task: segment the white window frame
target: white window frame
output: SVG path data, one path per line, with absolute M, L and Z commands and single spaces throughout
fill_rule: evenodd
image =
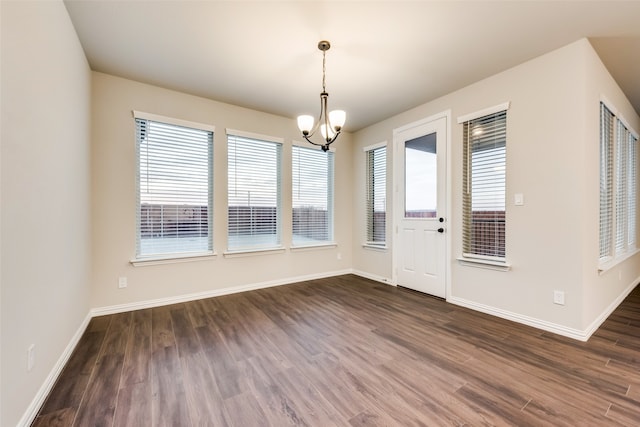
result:
M 365 157 L 365 239 L 362 247 L 378 249 L 387 249 L 387 190 L 386 186 L 387 182 L 387 141 L 364 147 L 363 150 Z M 384 223 L 384 240 L 375 240 L 374 221 L 376 205 L 381 204 L 376 189 L 383 188 L 382 203 L 385 216 Z M 375 184 L 376 171 L 375 163 L 371 163 L 371 156 L 382 149 L 385 149 L 384 162 L 384 168 L 383 172 L 384 182 L 382 186 Z
M 227 185 L 227 249 L 224 254 L 227 256 L 231 256 L 235 254 L 247 254 L 274 251 L 283 251 L 284 247 L 282 243 L 282 165 L 283 139 L 254 133 L 231 129 L 226 129 L 227 141 L 227 172 L 228 176 Z M 230 165 L 231 157 L 231 152 L 229 149 L 232 138 L 237 138 L 244 143 L 255 143 L 272 144 L 275 149 L 275 176 L 273 192 L 269 189 L 268 193 L 262 195 L 266 197 L 275 197 L 275 213 L 274 224 L 275 228 L 274 241 L 262 241 L 257 236 L 260 234 L 271 234 L 269 233 L 260 233 L 258 229 L 254 235 L 253 228 L 250 235 L 256 238 L 247 238 L 245 244 L 231 247 L 231 223 L 232 219 L 229 213 L 231 196 L 232 192 L 230 188 L 232 181 L 230 175 L 233 171 Z M 250 156 L 252 161 L 256 160 L 249 145 L 247 153 L 243 153 L 247 160 Z M 253 175 L 254 170 L 246 170 L 248 176 L 242 177 L 243 180 Z M 243 182 L 243 185 L 248 183 Z
M 293 143 L 292 147 L 291 169 L 292 173 L 292 227 L 291 231 L 292 235 L 291 250 L 318 247 L 336 246 L 337 244 L 334 239 L 334 222 L 335 174 L 335 148 L 331 147 L 327 152 L 303 144 Z M 298 201 L 296 194 L 296 180 L 295 161 L 294 159 L 296 150 L 307 150 L 310 152 L 319 153 L 316 155 L 330 156 L 331 160 L 330 169 L 327 174 L 327 192 L 326 196 L 327 216 L 327 227 L 326 232 L 327 236 L 327 240 L 313 239 L 306 242 L 296 240 L 294 232 L 295 222 L 295 212 Z
M 205 124 L 133 110 L 132 114 L 136 129 L 136 157 L 135 162 L 136 168 L 136 257 L 130 261 L 134 266 L 150 265 L 167 262 L 182 262 L 194 259 L 196 260 L 215 255 L 213 243 L 213 140 L 215 129 L 213 125 Z M 168 252 L 143 253 L 142 247 L 141 210 L 141 196 L 140 151 L 141 147 L 137 128 L 139 120 L 177 127 L 192 129 L 208 133 L 208 149 L 206 161 L 207 165 L 207 207 L 207 250 L 194 250 L 185 249 Z M 188 199 L 187 194 L 183 199 Z
M 600 188 L 599 219 L 599 251 L 598 268 L 600 272 L 604 272 L 638 252 L 636 234 L 637 215 L 638 163 L 638 133 L 630 127 L 622 115 L 606 99 L 601 99 L 599 107 Z M 607 134 L 603 128 L 603 121 L 605 114 L 611 118 L 611 128 Z
M 510 269 L 510 265 L 507 261 L 506 254 L 506 245 L 507 241 L 506 230 L 507 204 L 506 193 L 507 193 L 506 182 L 506 174 L 507 161 L 505 153 L 504 167 L 505 171 L 504 200 L 505 230 L 504 256 L 490 256 L 466 252 L 466 245 L 464 239 L 467 239 L 470 232 L 467 225 L 463 219 L 463 251 L 462 256 L 458 258 L 459 262 L 463 265 L 472 265 L 477 264 L 480 266 L 484 265 L 506 271 Z M 502 112 L 507 113 L 510 106 L 510 102 L 505 102 L 479 111 L 458 117 L 457 122 L 464 126 L 468 123 L 475 120 Z M 471 190 L 470 185 L 470 166 L 466 163 L 471 161 L 470 153 L 464 153 L 463 168 L 464 180 L 469 188 L 463 188 L 463 191 L 468 194 Z M 507 139 L 505 134 L 505 149 L 506 151 Z M 467 141 L 463 138 L 463 144 L 467 145 Z M 507 124 L 505 122 L 505 133 Z

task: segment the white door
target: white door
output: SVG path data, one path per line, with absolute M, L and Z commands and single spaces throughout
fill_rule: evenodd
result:
M 446 242 L 447 217 L 446 208 L 446 180 L 447 116 L 441 116 L 396 129 L 394 133 L 394 186 L 396 190 L 394 223 L 395 227 L 394 260 L 397 285 L 409 288 L 446 299 L 446 282 L 445 277 L 447 257 Z

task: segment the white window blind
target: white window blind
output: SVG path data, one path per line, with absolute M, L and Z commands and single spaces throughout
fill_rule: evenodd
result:
M 614 117 L 613 113 L 601 102 L 600 117 L 600 205 L 599 236 L 599 246 L 600 260 L 604 261 L 613 256 L 612 236 L 613 222 L 613 197 L 614 193 L 613 188 L 613 157 Z
M 292 146 L 292 199 L 293 217 L 292 221 L 293 233 L 292 240 L 294 246 L 314 245 L 333 241 L 333 201 L 334 179 L 334 153 L 330 151 L 326 152 L 308 148 Z
M 371 149 L 366 151 L 366 225 L 366 244 L 384 246 L 386 239 L 386 146 Z
M 212 252 L 213 248 L 212 229 L 210 225 L 212 221 L 213 206 L 212 199 L 213 131 L 183 126 L 136 117 L 136 147 L 137 169 L 136 179 L 137 195 L 136 222 L 137 226 L 136 245 L 136 257 L 141 258 L 174 254 Z
M 228 249 L 232 251 L 270 249 L 281 247 L 281 166 L 282 144 L 277 142 L 262 140 L 238 135 L 228 134 Z
M 620 121 L 617 121 L 617 134 L 615 152 L 616 189 L 615 196 L 616 230 L 615 237 L 615 253 L 618 254 L 625 252 L 627 241 L 628 209 L 628 169 L 628 131 Z
M 637 193 L 637 150 L 638 138 L 625 125 L 605 104 L 601 102 L 600 109 L 600 210 L 599 233 L 599 254 L 601 263 L 606 263 L 624 255 L 636 249 Z
M 506 110 L 498 112 L 464 122 L 463 135 L 464 139 L 463 212 L 463 252 L 465 257 L 480 258 L 501 261 L 505 261 L 506 162 Z
M 637 222 L 637 184 L 638 180 L 637 171 L 638 159 L 637 154 L 638 138 L 628 131 L 627 132 L 627 140 L 628 148 L 627 152 L 628 156 L 628 168 L 627 173 L 628 185 L 627 218 L 628 222 L 627 229 L 627 243 L 628 247 L 633 249 L 636 248 Z

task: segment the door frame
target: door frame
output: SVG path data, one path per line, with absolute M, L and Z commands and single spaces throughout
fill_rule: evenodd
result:
M 452 163 L 451 146 L 451 110 L 449 109 L 393 129 L 392 157 L 393 161 L 393 180 L 392 184 L 393 198 L 393 221 L 391 237 L 392 241 L 392 284 L 398 287 L 398 266 L 400 262 L 400 252 L 397 245 L 398 239 L 398 232 L 401 219 L 404 215 L 404 202 L 399 193 L 399 182 L 405 178 L 400 173 L 399 163 L 403 158 L 402 149 L 404 140 L 400 138 L 401 134 L 414 128 L 422 126 L 439 119 L 445 119 L 446 135 L 446 164 L 444 176 L 445 182 L 446 213 L 445 230 L 445 266 L 444 270 L 445 278 L 445 301 L 451 297 L 451 265 L 452 213 L 451 180 Z

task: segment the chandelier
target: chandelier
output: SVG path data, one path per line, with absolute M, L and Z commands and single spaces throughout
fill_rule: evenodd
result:
M 310 115 L 300 115 L 297 119 L 298 126 L 302 134 L 303 138 L 313 145 L 320 146 L 324 152 L 329 151 L 329 145 L 335 141 L 340 133 L 346 119 L 346 113 L 342 110 L 333 110 L 327 114 L 327 106 L 328 94 L 325 87 L 326 59 L 326 53 L 330 48 L 330 43 L 327 41 L 320 41 L 317 48 L 322 51 L 323 57 L 322 86 L 322 91 L 320 94 L 321 107 L 319 119 L 314 126 L 314 117 Z M 319 128 L 323 139 L 322 143 L 313 142 L 310 138 L 315 134 Z

